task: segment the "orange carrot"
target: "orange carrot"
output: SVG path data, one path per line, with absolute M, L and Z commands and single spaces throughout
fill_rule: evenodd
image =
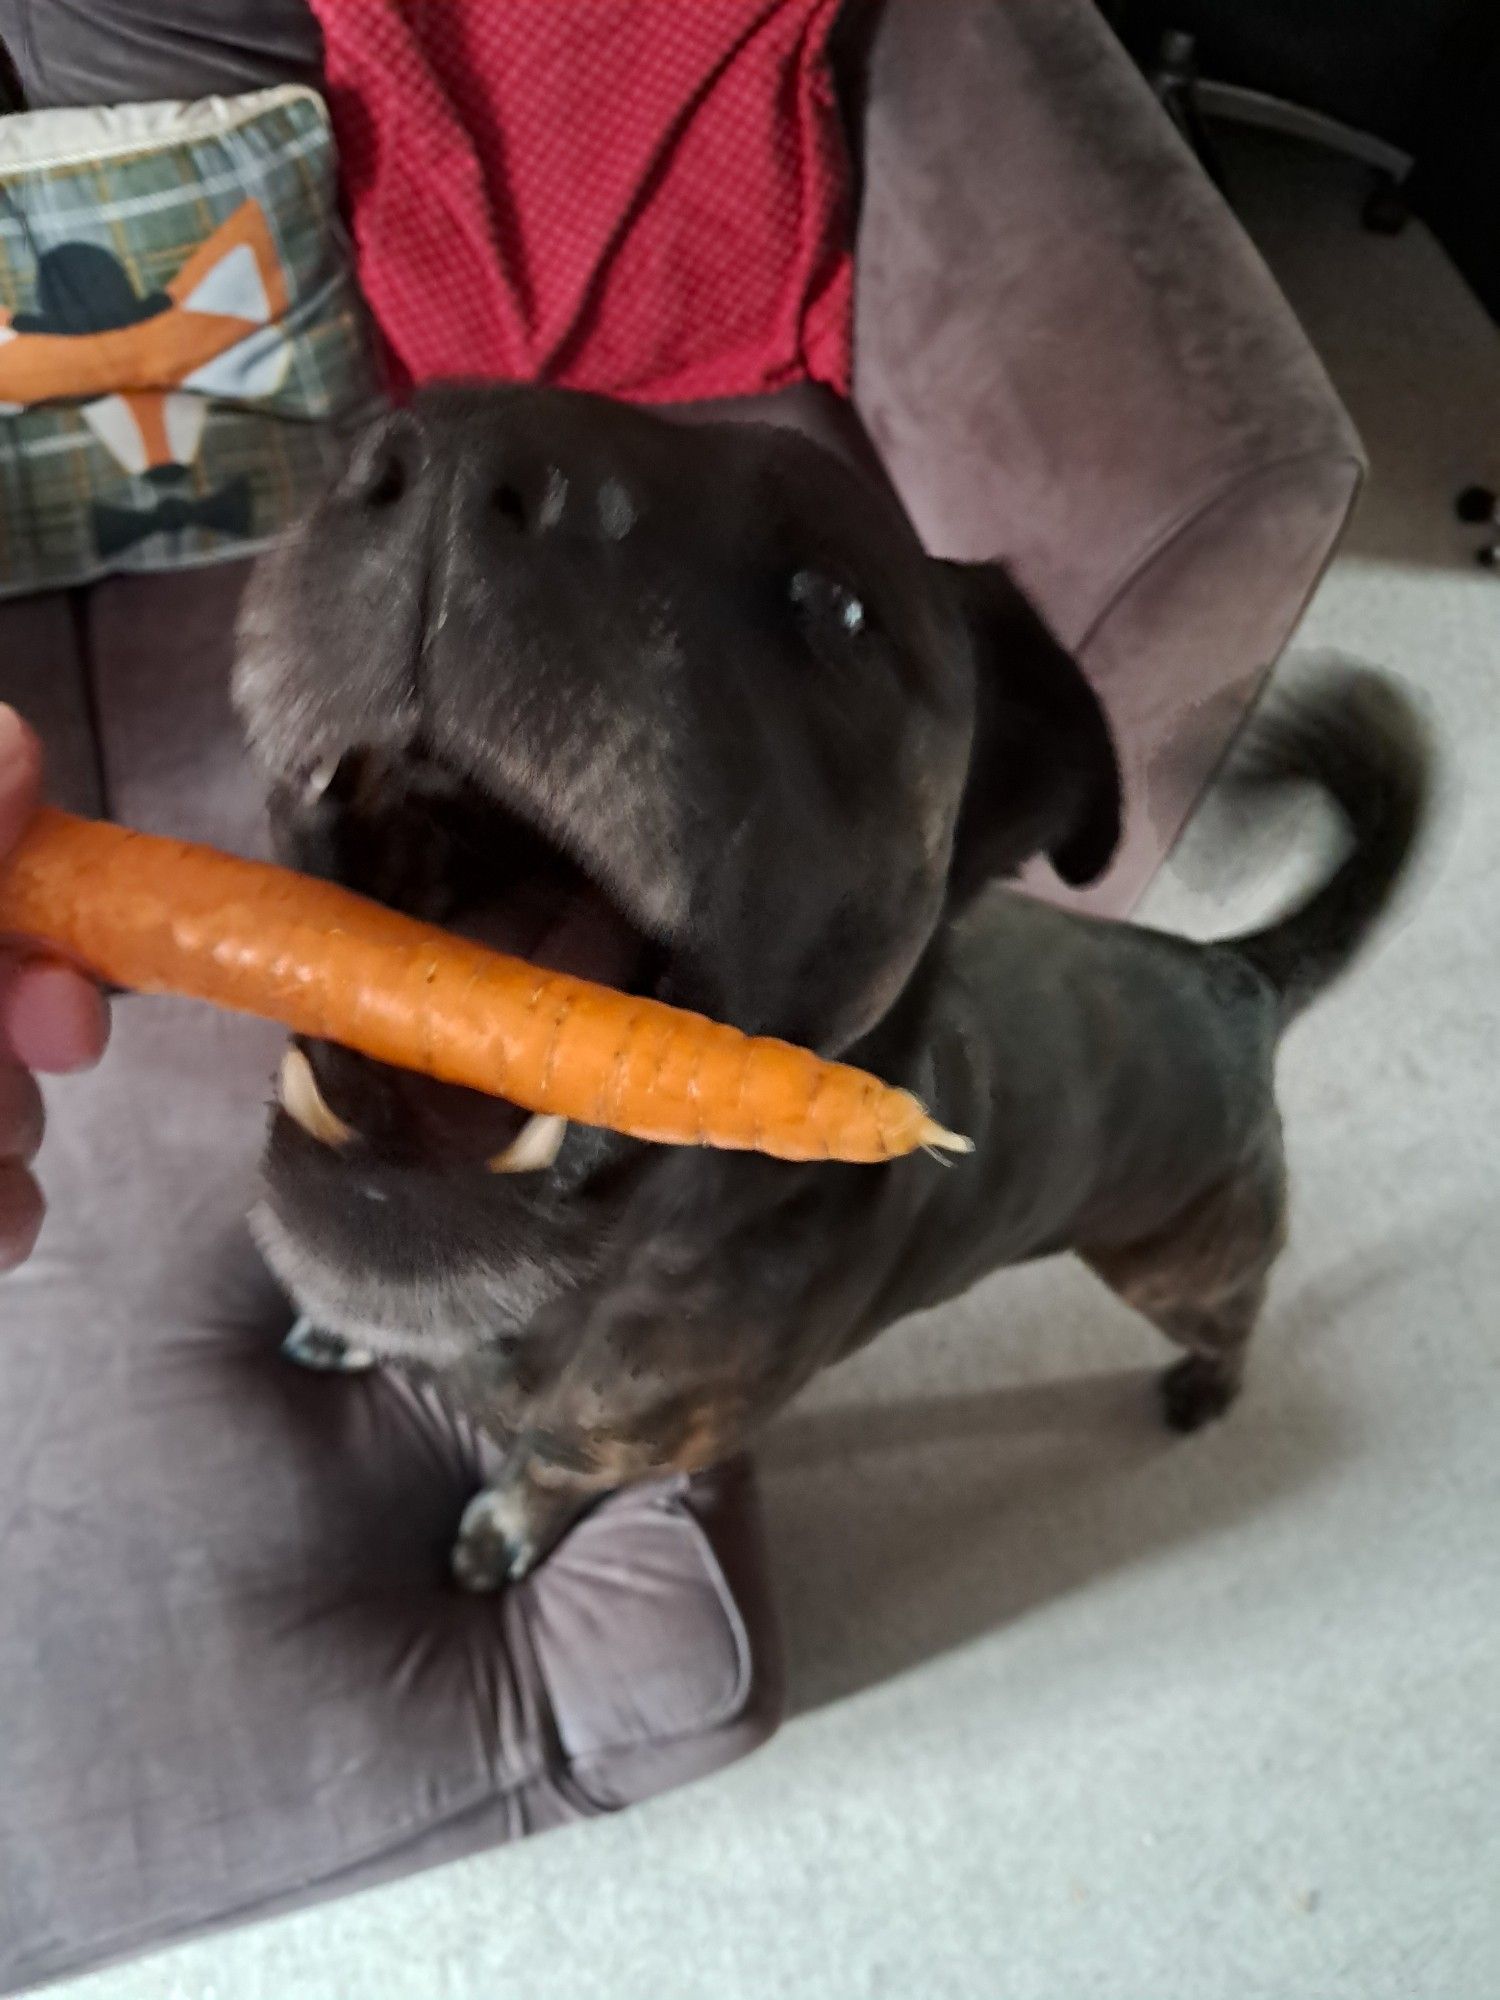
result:
M 0 872 L 0 930 L 52 948 L 103 980 L 135 991 L 180 994 L 281 1023 L 297 1034 L 336 1042 L 371 1058 L 506 1098 L 530 1110 L 608 1127 L 646 1140 L 758 1151 L 794 1160 L 884 1161 L 923 1146 L 963 1152 L 969 1143 L 937 1126 L 914 1096 L 799 1048 L 481 948 L 332 885 L 281 868 L 44 809 Z

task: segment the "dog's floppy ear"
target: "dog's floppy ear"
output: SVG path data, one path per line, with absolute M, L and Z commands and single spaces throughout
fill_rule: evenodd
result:
M 1044 853 L 1065 884 L 1083 886 L 1103 873 L 1120 841 L 1122 800 L 1119 770 L 1105 714 L 1087 679 L 1000 564 L 944 562 L 942 566 L 957 594 L 971 637 L 976 677 L 976 724 L 972 755 L 959 817 L 951 879 L 952 897 L 962 901 L 992 879 L 1013 874 L 1030 858 Z

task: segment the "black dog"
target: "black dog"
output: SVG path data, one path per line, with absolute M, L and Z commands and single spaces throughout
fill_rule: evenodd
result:
M 1349 822 L 1351 855 L 1302 909 L 1260 935 L 1213 947 L 1071 916 L 990 884 L 1039 851 L 1072 883 L 1101 872 L 1118 837 L 1115 759 L 1095 697 L 1002 571 L 932 561 L 882 485 L 794 434 L 756 425 L 692 427 L 596 399 L 523 389 L 431 391 L 363 436 L 327 500 L 257 574 L 244 619 L 236 691 L 249 734 L 272 779 L 273 826 L 290 861 L 507 949 L 847 1058 L 913 1090 L 978 1149 L 950 1171 L 921 1156 L 883 1167 L 807 1166 L 643 1145 L 386 1070 L 326 1045 L 293 1052 L 271 1139 L 260 1235 L 273 1262 L 316 1323 L 373 1355 L 418 1369 L 510 1448 L 502 1480 L 467 1511 L 454 1564 L 475 1588 L 525 1572 L 595 1495 L 648 1474 L 709 1463 L 737 1447 L 810 1377 L 893 1321 L 1006 1264 L 1071 1247 L 1187 1353 L 1164 1379 L 1168 1420 L 1190 1429 L 1229 1405 L 1283 1231 L 1285 1178 L 1271 1072 L 1282 1026 L 1349 959 L 1394 886 L 1423 813 L 1427 758 L 1409 709 L 1373 676 L 1345 676 L 1279 745 L 1280 773 L 1320 781 Z

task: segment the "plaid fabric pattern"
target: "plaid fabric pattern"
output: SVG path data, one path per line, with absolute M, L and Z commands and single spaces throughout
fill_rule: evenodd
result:
M 137 300 L 159 299 L 193 256 L 252 201 L 260 209 L 286 307 L 254 336 L 274 357 L 238 396 L 183 389 L 203 402 L 201 435 L 154 473 L 127 467 L 110 442 L 131 429 L 133 404 L 101 415 L 102 397 L 60 397 L 0 416 L 0 597 L 82 582 L 113 570 L 168 569 L 243 555 L 269 543 L 324 479 L 330 450 L 328 422 L 370 406 L 378 393 L 367 326 L 338 221 L 333 150 L 325 107 L 314 92 L 288 88 L 194 106 L 125 107 L 118 111 L 23 114 L 0 121 L 0 309 L 35 324 L 46 299 L 41 260 L 63 246 L 92 245 L 110 252 Z M 11 351 L 0 341 L 0 370 Z

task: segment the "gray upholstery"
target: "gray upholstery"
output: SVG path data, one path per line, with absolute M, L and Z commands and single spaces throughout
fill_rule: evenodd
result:
M 54 1089 L 43 1173 L 54 1207 L 37 1256 L 0 1294 L 0 1990 L 627 1802 L 727 1761 L 774 1727 L 781 1689 L 745 1470 L 625 1495 L 592 1515 L 534 1581 L 495 1603 L 460 1599 L 443 1583 L 443 1549 L 479 1470 L 479 1445 L 396 1380 L 305 1377 L 275 1355 L 288 1312 L 251 1255 L 242 1222 L 276 1035 L 184 1006 L 125 1000 L 105 1069 Z M 1082 0 L 889 0 L 873 47 L 859 256 L 856 400 L 897 485 L 940 553 L 1009 556 L 1096 679 L 1118 727 L 1133 802 L 1129 843 L 1100 900 L 1118 909 L 1140 891 L 1296 616 L 1337 534 L 1360 473 L 1359 445 L 1269 279 Z M 47 735 L 55 795 L 145 826 L 254 846 L 260 813 L 224 696 L 237 572 L 227 567 L 3 607 L 0 686 Z M 171 0 L 0 0 L 0 28 L 36 103 L 250 87 L 310 61 L 307 16 L 292 0 L 213 0 L 191 14 Z M 796 420 L 842 428 L 822 397 L 789 402 Z
M 304 0 L 149 0 L 0 0 L 0 37 L 11 57 L 29 107 L 39 109 L 237 94 L 288 82 L 319 83 L 322 36 Z
M 1362 449 L 1307 341 L 1256 253 L 1085 0 L 887 0 L 870 65 L 856 299 L 855 401 L 928 545 L 945 556 L 1007 558 L 1105 699 L 1123 753 L 1129 814 L 1125 844 L 1108 881 L 1083 901 L 1116 913 L 1132 905 L 1162 858 L 1307 600 L 1343 525 L 1363 472 Z

